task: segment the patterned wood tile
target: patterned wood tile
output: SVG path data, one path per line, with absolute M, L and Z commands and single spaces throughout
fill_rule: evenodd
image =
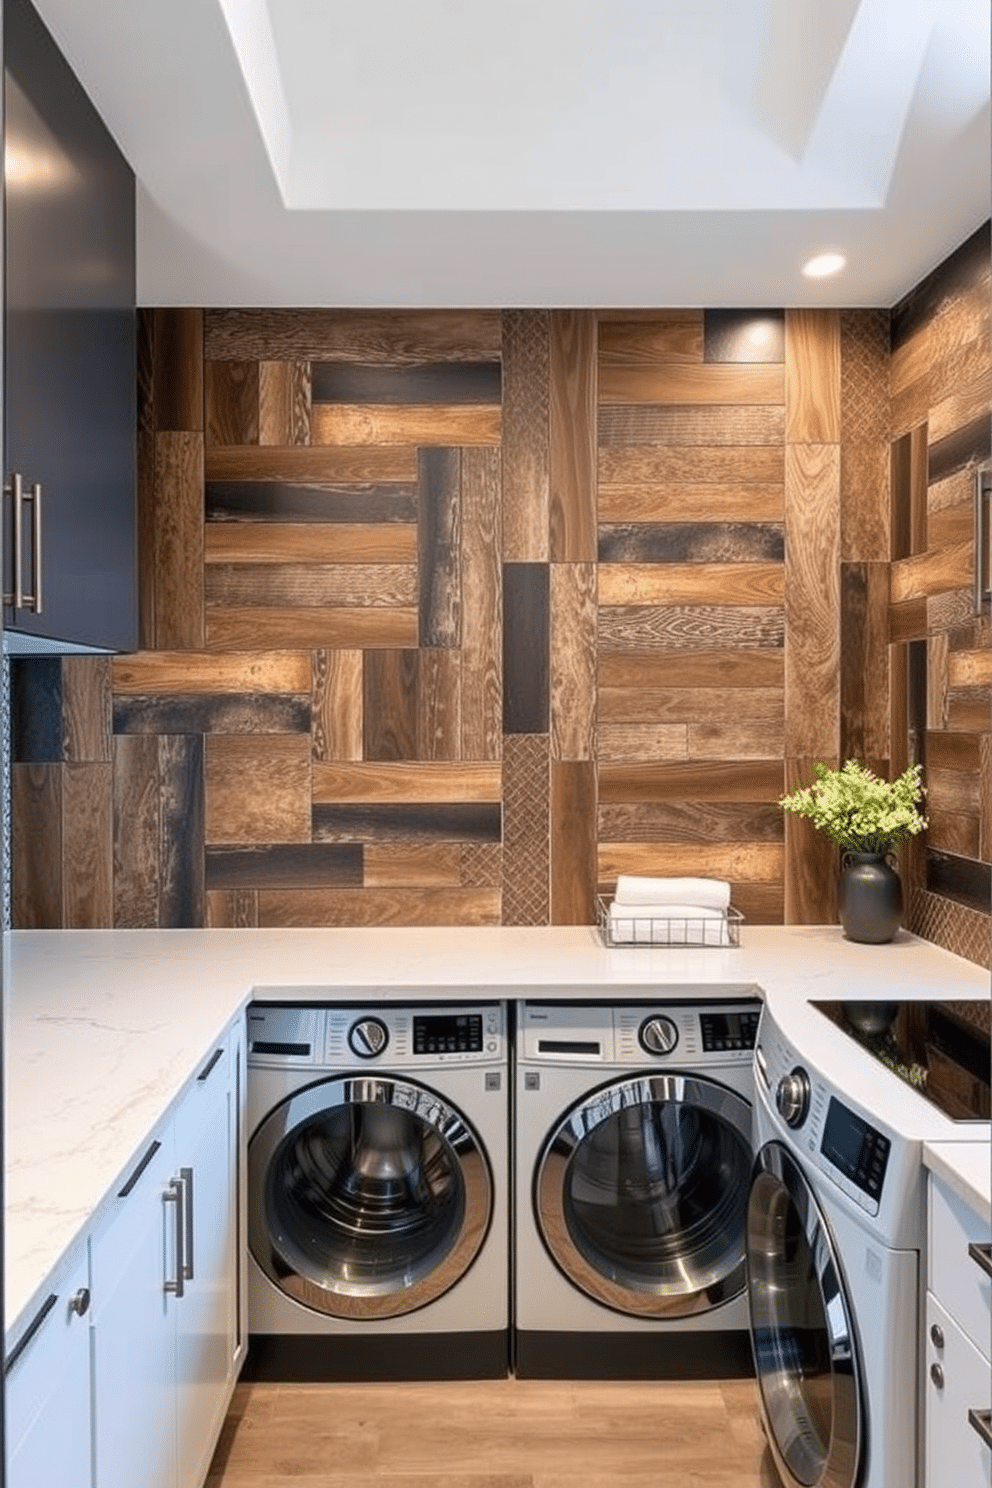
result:
M 910 893 L 909 928 L 922 937 L 980 966 L 992 969 L 992 916 L 923 889 L 913 888 Z
M 508 734 L 504 740 L 503 793 L 503 839 L 502 920 L 507 925 L 539 925 L 548 923 L 550 916 L 550 765 L 549 742 L 546 735 Z
M 504 560 L 513 562 L 544 561 L 548 559 L 550 480 L 550 315 L 548 311 L 504 311 L 502 334 L 503 390 L 502 489 L 502 539 Z
M 552 758 L 556 760 L 592 760 L 595 755 L 596 691 L 596 569 L 594 564 L 553 563 L 550 567 L 550 720 Z
M 596 324 L 593 312 L 555 310 L 550 316 L 550 435 L 549 556 L 553 562 L 594 562 L 596 557 L 596 413 L 597 397 Z
M 462 452 L 461 521 L 461 573 L 462 595 L 460 664 L 461 756 L 467 759 L 500 759 L 502 740 L 502 576 L 499 540 L 502 508 L 501 461 L 497 451 L 467 450 Z
M 311 835 L 311 756 L 309 736 L 293 735 L 215 736 L 205 738 L 205 841 L 210 845 L 243 845 L 309 842 Z
M 208 309 L 204 316 L 204 353 L 210 359 L 307 360 L 339 360 L 392 366 L 455 361 L 483 361 L 498 357 L 500 350 L 500 312 L 477 310 L 349 310 L 298 309 Z

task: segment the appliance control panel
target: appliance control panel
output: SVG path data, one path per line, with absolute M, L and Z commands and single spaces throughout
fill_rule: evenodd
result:
M 882 1190 L 891 1144 L 889 1138 L 834 1096 L 830 1097 L 820 1150 L 835 1170 L 832 1176 L 841 1188 L 862 1207 L 873 1206 L 869 1212 L 876 1212 Z M 864 1203 L 862 1196 L 867 1196 L 868 1204 Z
M 248 1064 L 257 1067 L 315 1067 L 324 1071 L 360 1067 L 404 1068 L 455 1063 L 497 1063 L 507 1059 L 507 1023 L 505 1003 L 486 1004 L 420 1004 L 416 1006 L 374 1005 L 307 1007 L 252 1005 L 248 1014 L 249 1041 Z
M 525 1061 L 570 1064 L 602 1064 L 617 1067 L 702 1067 L 751 1064 L 761 1005 L 756 1000 L 700 1003 L 675 999 L 660 1002 L 620 1001 L 611 1005 L 589 1002 L 579 1004 L 521 1003 L 518 1018 L 518 1056 Z

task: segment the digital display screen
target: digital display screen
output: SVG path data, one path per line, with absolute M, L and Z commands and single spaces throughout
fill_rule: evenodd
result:
M 414 1053 L 463 1052 L 474 1052 L 482 1050 L 482 1019 L 480 1014 L 434 1014 L 415 1016 L 413 1020 Z
M 830 1101 L 820 1150 L 824 1156 L 861 1190 L 877 1200 L 881 1193 L 890 1145 L 889 1139 L 841 1103 L 835 1096 Z
M 709 1012 L 701 1015 L 704 1049 L 708 1051 L 753 1048 L 760 1014 L 758 1010 L 749 1011 Z

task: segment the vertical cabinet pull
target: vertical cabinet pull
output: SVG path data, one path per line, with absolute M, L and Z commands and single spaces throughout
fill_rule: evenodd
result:
M 184 1185 L 182 1177 L 172 1179 L 163 1194 L 163 1203 L 174 1204 L 176 1266 L 174 1279 L 166 1279 L 164 1286 L 165 1293 L 173 1293 L 177 1298 L 182 1298 L 184 1294 L 185 1273 L 184 1258 L 184 1210 L 183 1197 Z
M 194 1201 L 193 1168 L 184 1166 L 180 1171 L 180 1180 L 183 1186 L 184 1232 L 183 1261 L 183 1276 L 186 1281 L 194 1280 L 194 1226 L 193 1211 Z
M 4 1376 L 8 1375 L 29 1346 L 58 1302 L 58 1294 L 49 1294 L 18 1341 L 4 1360 Z
M 32 567 L 32 591 L 23 595 L 21 602 L 23 606 L 36 614 L 41 614 L 43 607 L 42 584 L 42 536 L 43 532 L 42 509 L 42 485 L 36 482 L 32 484 L 29 493 L 22 494 L 22 501 L 31 501 L 33 520 Z
M 42 485 L 36 481 L 25 491 L 22 475 L 16 471 L 4 487 L 4 494 L 11 496 L 13 508 L 13 591 L 4 591 L 3 602 L 17 609 L 25 609 L 40 615 L 43 607 L 42 576 L 43 502 Z M 32 554 L 30 591 L 25 589 L 24 574 L 24 507 L 29 502 L 32 507 Z
M 974 505 L 974 610 L 976 615 L 981 614 L 986 603 L 992 595 L 992 558 L 989 548 L 991 524 L 989 520 L 989 508 L 992 495 L 992 468 L 982 467 L 976 471 Z

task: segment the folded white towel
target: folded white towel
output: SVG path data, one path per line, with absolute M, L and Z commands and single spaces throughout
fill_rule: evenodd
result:
M 613 900 L 608 910 L 610 940 L 614 943 L 724 945 L 731 943 L 727 918 L 724 911 L 706 906 L 678 904 L 620 904 Z
M 614 896 L 616 903 L 632 905 L 657 904 L 693 905 L 725 911 L 730 905 L 730 882 L 704 878 L 684 877 L 653 877 L 629 875 L 619 875 Z

